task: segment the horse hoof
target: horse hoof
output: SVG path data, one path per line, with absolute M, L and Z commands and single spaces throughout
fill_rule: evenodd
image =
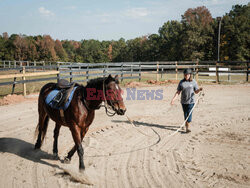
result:
M 82 173 L 84 173 L 85 169 L 85 167 L 83 168 L 79 168 L 79 172 Z
M 70 159 L 66 157 L 65 156 L 63 163 L 68 164 L 70 164 L 71 159 Z
M 40 149 L 42 147 L 38 144 L 35 144 L 34 149 L 35 150 Z
M 55 160 L 59 160 L 59 157 L 57 153 L 53 153 L 53 159 Z

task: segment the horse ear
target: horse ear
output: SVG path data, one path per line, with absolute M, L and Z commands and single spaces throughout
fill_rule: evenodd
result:
M 119 83 L 119 76 L 117 75 L 115 75 L 115 82 L 118 83 Z
M 108 79 L 112 78 L 111 74 L 109 74 Z
M 105 83 L 108 84 L 112 79 L 112 77 L 110 73 L 109 76 L 105 79 Z

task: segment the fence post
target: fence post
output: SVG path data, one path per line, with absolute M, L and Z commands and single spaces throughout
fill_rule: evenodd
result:
M 176 60 L 175 64 L 176 68 L 175 67 L 176 76 L 175 74 L 175 79 L 178 80 L 178 62 Z
M 248 80 L 249 68 L 249 62 L 247 62 L 247 67 L 246 78 L 246 82 L 248 82 L 249 78 Z
M 12 88 L 12 93 L 11 93 L 13 96 L 15 87 L 16 81 L 16 77 L 14 77 L 14 80 Z
M 24 81 L 26 80 L 25 75 L 26 70 L 25 72 L 25 66 L 22 67 L 23 77 L 23 81 Z M 23 95 L 26 96 L 26 83 L 24 82 L 23 85 Z
M 141 80 L 141 62 L 139 62 L 139 83 Z
M 230 73 L 231 69 L 232 68 L 228 68 L 228 82 L 231 82 L 231 71 Z
M 123 82 L 123 62 L 121 68 L 122 68 L 121 71 L 121 82 Z
M 219 70 L 218 72 L 219 66 L 218 68 L 219 64 L 217 60 L 216 63 L 216 83 L 219 83 Z
M 199 63 L 199 59 L 197 59 L 196 62 L 196 81 L 198 84 L 198 80 L 199 78 L 198 74 L 199 68 L 198 70 Z
M 89 64 L 88 62 L 86 74 L 86 79 L 88 83 L 89 75 Z
M 72 75 L 72 64 L 71 62 L 70 69 L 70 82 L 71 84 L 73 80 Z
M 159 62 L 157 60 L 157 71 L 156 69 L 157 73 L 157 77 L 156 80 L 159 81 Z
M 131 63 L 131 78 L 133 75 L 133 65 Z
M 8 68 L 11 68 L 11 62 L 9 60 Z
M 56 70 L 59 71 L 59 73 L 57 75 L 57 83 L 58 83 L 60 79 L 60 66 L 58 62 L 57 61 L 57 66 Z
M 43 60 L 43 70 L 46 70 L 44 69 L 45 65 L 45 62 Z
M 16 68 L 16 61 L 14 61 L 14 68 Z
M 103 69 L 104 67 L 103 72 L 103 79 L 105 76 L 105 71 L 106 73 L 105 66 L 104 64 Z
M 109 67 L 110 66 L 106 65 L 105 75 L 106 77 L 106 72 L 110 71 L 109 70 L 108 71 Z M 110 74 L 111 74 L 111 73 L 110 72 Z

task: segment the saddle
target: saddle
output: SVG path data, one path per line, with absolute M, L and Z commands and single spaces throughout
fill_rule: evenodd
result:
M 60 79 L 56 85 L 56 88 L 61 89 L 68 89 L 74 84 L 76 83 L 72 82 L 74 83 L 71 83 L 68 81 L 64 79 Z
M 67 80 L 61 79 L 61 81 L 60 79 L 56 85 L 56 90 L 59 90 L 55 97 L 53 99 L 50 103 L 52 108 L 59 109 L 65 108 L 64 107 L 69 98 L 72 91 L 73 91 L 74 87 L 80 85 L 78 84 L 73 82 L 73 83 L 68 82 Z

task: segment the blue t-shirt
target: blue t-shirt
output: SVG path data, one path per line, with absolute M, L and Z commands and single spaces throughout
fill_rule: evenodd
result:
M 195 95 L 194 91 L 198 90 L 198 86 L 196 81 L 195 80 L 189 81 L 187 81 L 184 79 L 180 81 L 177 88 L 178 91 L 181 91 L 181 103 L 184 104 L 191 104 L 195 103 L 194 96 Z

